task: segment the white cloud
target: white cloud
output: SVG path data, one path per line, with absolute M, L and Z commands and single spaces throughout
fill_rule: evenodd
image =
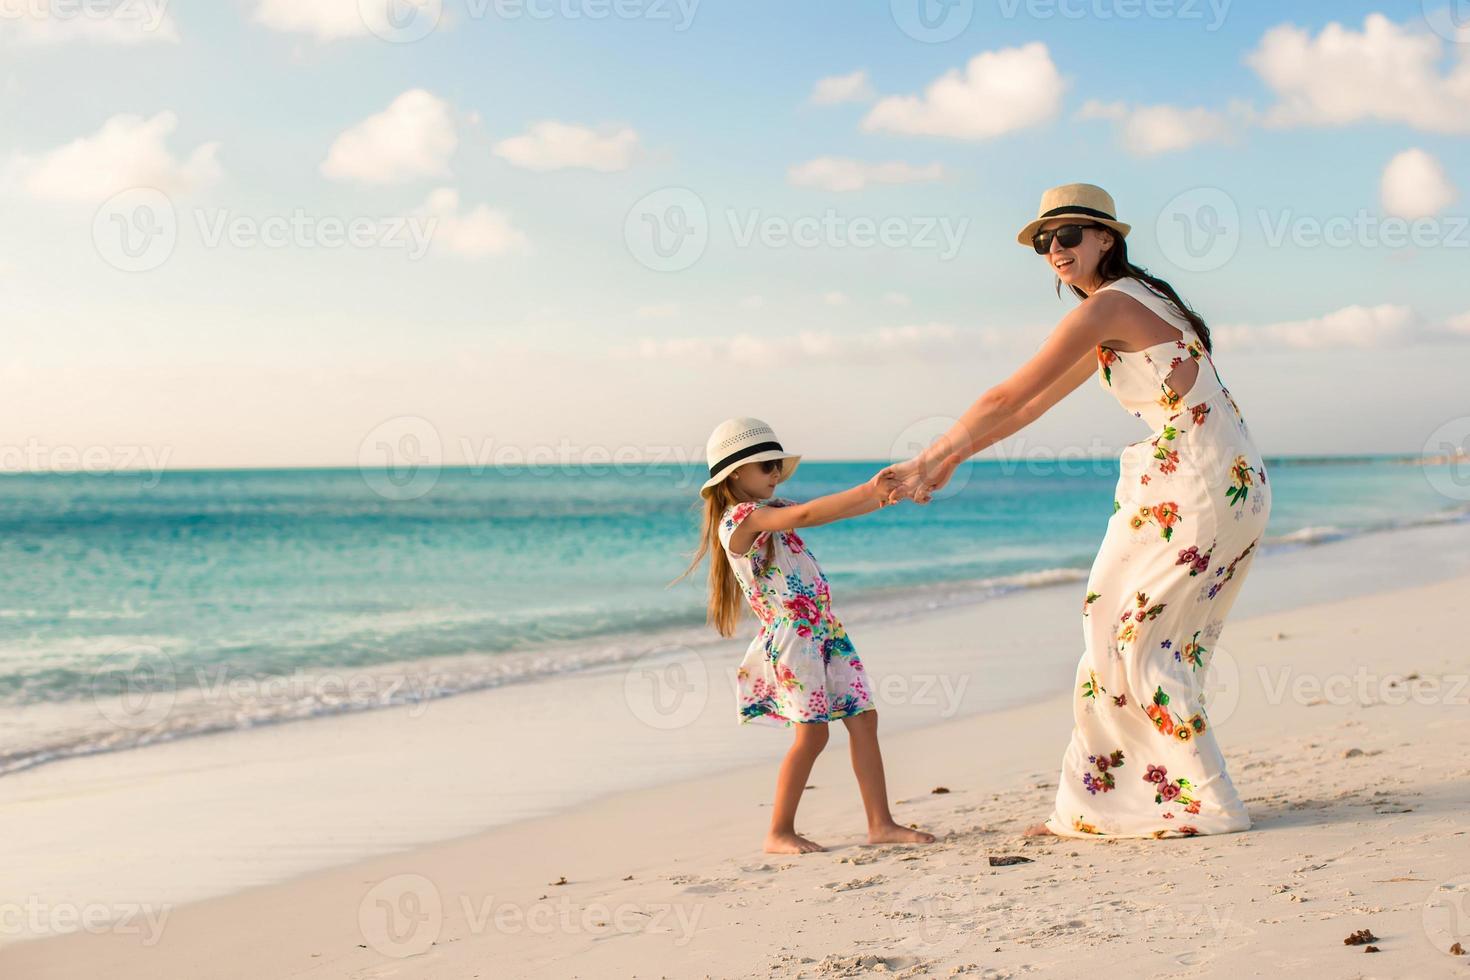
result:
M 437 219 L 432 232 L 432 245 L 442 246 L 452 253 L 474 258 L 529 252 L 530 244 L 526 236 L 513 226 L 508 215 L 483 204 L 465 213 L 460 213 L 460 198 L 458 192 L 450 188 L 439 188 L 432 192 L 420 213 Z
M 840 291 L 829 291 L 823 294 L 822 299 L 823 303 L 830 306 L 844 306 L 849 303 L 849 299 L 847 295 Z
M 638 145 L 638 135 L 633 129 L 625 127 L 600 133 L 588 127 L 549 120 L 533 124 L 526 134 L 502 140 L 493 148 L 496 155 L 521 168 L 540 171 L 576 168 L 605 172 L 613 172 L 627 170 Z
M 180 39 L 176 24 L 167 9 L 168 0 L 91 0 L 85 4 L 63 0 L 24 0 L 0 5 L 0 40 L 12 40 L 19 44 L 40 46 L 70 43 L 90 43 L 108 45 L 131 45 L 155 42 L 177 43 Z
M 635 310 L 635 317 L 639 319 L 662 319 L 676 317 L 680 312 L 680 307 L 677 303 L 669 302 L 660 304 L 648 304 L 640 306 Z
M 1457 190 L 1448 178 L 1442 165 L 1436 157 L 1420 149 L 1412 148 L 1395 155 L 1385 167 L 1381 180 L 1381 202 L 1385 213 L 1411 219 L 1432 216 L 1452 204 L 1458 197 Z
M 1446 322 L 1445 327 L 1446 331 L 1452 334 L 1465 337 L 1470 338 L 1470 311 L 1450 317 Z
M 1148 156 L 1186 149 L 1198 144 L 1212 142 L 1231 143 L 1252 113 L 1244 103 L 1236 102 L 1225 112 L 1196 107 L 1186 108 L 1168 105 L 1130 106 L 1121 102 L 1106 103 L 1098 100 L 1088 100 L 1075 115 L 1078 120 L 1099 119 L 1109 120 L 1119 124 L 1119 142 L 1127 152 L 1139 156 Z
M 909 306 L 911 301 L 909 296 L 901 292 L 893 291 L 885 293 L 882 298 L 885 303 L 896 306 Z
M 829 105 L 852 102 L 863 102 L 870 101 L 874 95 L 866 70 L 860 69 L 849 74 L 825 77 L 817 82 L 810 97 L 810 103 L 817 105 Z
M 764 298 L 759 295 L 749 295 L 740 300 L 738 304 L 741 309 L 753 310 L 763 308 L 765 304 Z
M 648 359 L 759 365 L 790 358 L 819 358 L 827 362 L 860 363 L 889 363 L 898 358 L 950 361 L 957 357 L 1014 348 L 1015 336 L 993 329 L 963 330 L 942 322 L 887 327 L 856 334 L 821 330 L 773 331 L 724 337 L 644 339 L 632 350 L 620 352 Z
M 985 139 L 1045 122 L 1057 116 L 1066 84 L 1053 63 L 1045 43 L 1033 42 L 1023 46 L 981 53 L 970 60 L 963 71 L 951 70 L 929 85 L 922 96 L 894 96 L 883 98 L 869 112 L 861 124 L 864 131 L 937 136 L 969 140 Z
M 347 129 L 334 141 L 320 171 L 329 178 L 373 184 L 397 182 L 423 177 L 449 176 L 449 161 L 459 142 L 450 105 L 424 89 L 412 89 L 401 94 L 384 110 Z
M 848 192 L 862 189 L 869 184 L 899 184 L 940 180 L 943 176 L 943 168 L 938 162 L 921 167 L 902 162 L 870 163 L 846 158 L 820 157 L 788 169 L 788 180 L 793 186 L 810 187 L 839 192 Z
M 94 136 L 84 137 L 37 156 L 15 153 L 4 168 L 4 181 L 41 200 L 64 202 L 97 202 L 130 187 L 152 187 L 167 193 L 186 192 L 216 181 L 222 174 L 216 158 L 219 142 L 200 143 L 184 160 L 176 157 L 166 143 L 179 124 L 176 114 L 165 110 L 148 119 L 130 114 L 119 114 L 108 119 Z
M 1370 349 L 1400 346 L 1409 342 L 1422 328 L 1422 320 L 1410 307 L 1392 304 L 1380 304 L 1375 306 L 1351 305 L 1320 317 L 1261 325 L 1236 325 L 1212 327 L 1212 339 L 1225 346 L 1247 348 L 1283 347 L 1297 349 L 1349 348 Z
M 401 9 L 395 10 L 396 17 L 390 21 L 389 4 L 383 0 L 368 3 L 361 0 L 258 0 L 254 19 L 264 26 L 280 32 L 309 34 L 320 42 L 369 36 L 392 37 L 407 19 Z M 410 3 L 426 13 L 437 13 L 440 0 L 395 0 L 396 3 Z
M 1211 326 L 1211 335 L 1216 344 L 1230 349 L 1357 350 L 1396 350 L 1416 345 L 1470 340 L 1470 311 L 1440 320 L 1426 316 L 1408 305 L 1385 303 L 1372 306 L 1351 305 L 1319 317 L 1257 325 L 1243 324 Z
M 1245 60 L 1275 92 L 1280 101 L 1265 114 L 1268 126 L 1343 125 L 1365 120 L 1403 123 L 1429 132 L 1470 133 L 1470 49 L 1461 45 L 1459 58 L 1447 72 L 1439 69 L 1447 48 L 1439 36 L 1416 22 L 1398 26 L 1380 13 L 1368 14 L 1360 32 L 1331 22 L 1315 37 L 1292 25 L 1280 25 L 1269 30 Z

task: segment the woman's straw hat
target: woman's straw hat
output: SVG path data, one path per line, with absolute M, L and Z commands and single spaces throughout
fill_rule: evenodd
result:
M 1131 226 L 1117 220 L 1115 204 L 1111 195 L 1100 187 L 1085 183 L 1071 183 L 1047 189 L 1042 196 L 1037 218 L 1023 227 L 1017 236 L 1017 241 L 1024 246 L 1032 247 L 1032 238 L 1042 225 L 1055 218 L 1070 217 L 1086 218 L 1113 229 L 1121 236 L 1126 238 Z
M 785 452 L 771 427 L 759 419 L 743 417 L 731 419 L 721 423 L 710 436 L 706 448 L 710 479 L 701 488 L 701 496 L 707 496 L 711 490 L 722 482 L 740 465 L 768 460 L 784 460 L 778 483 L 791 478 L 802 456 Z

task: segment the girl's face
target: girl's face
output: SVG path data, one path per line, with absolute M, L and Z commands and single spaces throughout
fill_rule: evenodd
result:
M 737 497 L 743 500 L 762 500 L 770 498 L 774 493 L 780 479 L 783 465 L 782 459 L 742 464 L 731 473 L 726 482 Z
M 1064 284 L 1091 291 L 1102 256 L 1113 245 L 1113 232 L 1105 227 L 1094 226 L 1083 229 L 1082 239 L 1077 245 L 1070 247 L 1063 246 L 1058 235 L 1052 238 L 1049 252 L 1041 257 L 1046 260 Z M 1071 224 L 1086 224 L 1085 219 L 1073 218 L 1054 219 L 1045 223 L 1040 230 L 1045 231 Z

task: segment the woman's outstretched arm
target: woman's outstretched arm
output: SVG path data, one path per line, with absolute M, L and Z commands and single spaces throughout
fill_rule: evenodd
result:
M 1062 319 L 1035 354 L 1009 377 L 984 393 L 948 431 L 912 460 L 883 471 L 901 482 L 891 499 L 895 501 L 909 496 L 921 503 L 944 482 L 936 480 L 942 462 L 954 456 L 965 459 L 1033 422 L 1090 376 L 1095 362 L 1095 347 L 1105 338 L 1106 326 L 1115 314 L 1126 315 L 1128 298 L 1106 292 L 1077 307 Z
M 1021 430 L 1042 416 L 1074 390 L 1097 373 L 1096 352 L 1091 350 L 1085 354 L 1053 384 L 989 431 L 974 448 L 977 453 Z

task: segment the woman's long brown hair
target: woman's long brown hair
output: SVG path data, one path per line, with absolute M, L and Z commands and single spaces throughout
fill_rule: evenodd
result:
M 1213 353 L 1212 342 L 1209 329 L 1202 316 L 1186 304 L 1171 284 L 1129 261 L 1125 239 L 1115 231 L 1108 229 L 1111 233 L 1115 244 L 1099 259 L 1098 276 L 1104 284 L 1123 277 L 1135 277 L 1160 291 L 1191 325 L 1205 347 L 1206 352 Z M 1068 287 L 1080 299 L 1086 299 L 1089 294 L 1075 286 Z M 1059 277 L 1056 281 L 1057 294 L 1060 295 L 1062 282 Z
M 719 537 L 720 523 L 727 508 L 739 502 L 729 488 L 728 479 L 714 487 L 703 502 L 699 545 L 689 565 L 681 575 L 669 584 L 673 585 L 690 575 L 706 556 L 710 556 L 708 583 L 707 620 L 725 638 L 735 634 L 745 604 L 743 592 Z M 767 536 L 765 558 L 768 563 L 773 558 L 775 533 Z

